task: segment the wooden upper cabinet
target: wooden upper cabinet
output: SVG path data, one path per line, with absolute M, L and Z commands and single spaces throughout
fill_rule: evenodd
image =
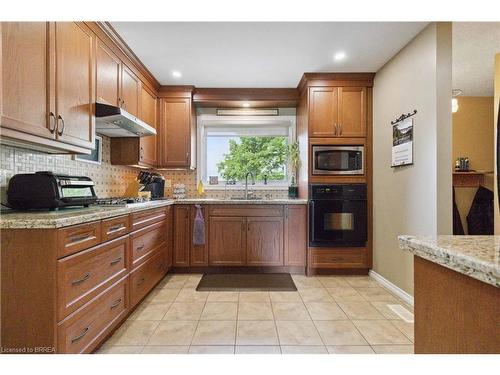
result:
M 120 103 L 121 66 L 121 62 L 117 56 L 101 41 L 97 39 L 96 56 L 96 89 L 97 95 L 96 102 L 117 106 L 120 106 L 121 102 Z
M 310 97 L 309 102 L 309 135 L 312 137 L 362 137 L 366 136 L 366 87 L 311 87 L 309 93 Z
M 191 131 L 192 119 L 191 98 L 162 98 L 160 102 L 161 104 L 160 113 L 161 119 L 160 121 L 161 133 L 158 140 L 161 153 L 160 167 L 190 167 L 191 163 Z
M 336 136 L 336 130 L 338 127 L 338 120 L 339 110 L 338 103 L 339 91 L 337 87 L 311 87 L 309 93 L 310 97 L 309 128 L 309 135 L 312 137 L 332 137 Z
M 53 56 L 51 36 L 53 36 L 53 24 L 45 22 L 1 22 L 0 26 L 1 34 L 1 61 L 0 95 L 1 126 L 22 132 L 33 134 L 45 138 L 55 139 L 55 122 L 54 91 L 49 89 L 54 79 L 54 69 L 50 61 Z
M 89 28 L 82 23 L 72 22 L 57 22 L 55 26 L 56 48 L 56 87 L 57 139 L 63 142 L 90 148 L 94 148 L 95 131 L 94 112 L 95 92 L 94 88 L 95 76 L 95 37 Z
M 140 105 L 139 118 L 157 130 L 157 99 L 155 95 L 153 95 L 143 87 L 141 87 Z M 140 139 L 140 149 L 139 162 L 156 167 L 157 161 L 157 137 L 153 135 L 152 136 L 142 137 Z
M 247 217 L 247 247 L 246 245 L 247 260 L 246 264 L 250 266 L 283 266 L 283 217 Z
M 366 87 L 341 87 L 339 90 L 339 121 L 338 119 L 340 133 L 339 136 L 346 137 L 362 137 L 366 136 Z
M 284 266 L 298 266 L 305 267 L 306 263 L 307 233 L 307 206 L 303 205 L 286 205 L 285 210 L 284 237 Z
M 134 116 L 139 117 L 139 101 L 141 93 L 141 82 L 139 79 L 126 65 L 122 64 L 121 77 L 121 107 L 126 111 Z
M 209 264 L 216 266 L 241 266 L 246 264 L 246 217 L 219 217 L 211 216 L 209 223 Z

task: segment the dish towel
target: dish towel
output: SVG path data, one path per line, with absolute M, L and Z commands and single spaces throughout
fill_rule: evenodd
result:
M 193 244 L 196 245 L 204 245 L 205 243 L 205 224 L 202 212 L 201 206 L 199 205 L 195 205 L 196 209 L 196 215 L 194 220 L 193 235 Z

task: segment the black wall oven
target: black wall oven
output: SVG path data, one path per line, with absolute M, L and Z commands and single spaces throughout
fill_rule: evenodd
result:
M 349 146 L 331 145 L 312 145 L 312 175 L 364 175 L 364 146 L 360 145 Z
M 309 246 L 314 247 L 362 247 L 366 246 L 367 238 L 367 189 L 366 184 L 337 184 L 333 185 L 310 185 L 309 222 Z

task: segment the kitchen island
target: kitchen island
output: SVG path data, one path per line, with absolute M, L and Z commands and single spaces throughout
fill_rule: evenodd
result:
M 399 241 L 402 249 L 414 254 L 415 340 L 415 354 L 435 353 L 500 353 L 500 236 L 440 236 L 434 237 L 400 236 Z

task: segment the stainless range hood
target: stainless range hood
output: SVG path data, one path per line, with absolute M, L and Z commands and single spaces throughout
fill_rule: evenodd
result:
M 156 135 L 156 130 L 152 127 L 119 107 L 114 106 L 101 103 L 96 103 L 96 133 L 111 137 L 140 137 L 152 135 Z

